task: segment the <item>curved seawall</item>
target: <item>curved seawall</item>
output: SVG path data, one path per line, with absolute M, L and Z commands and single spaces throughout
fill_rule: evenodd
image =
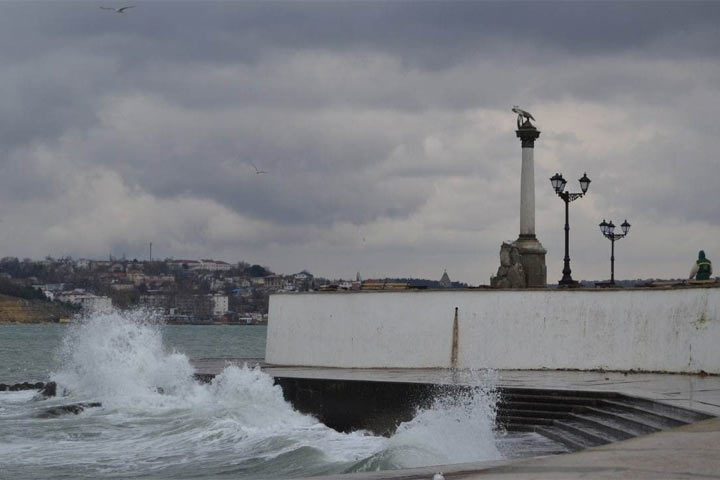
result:
M 266 355 L 266 362 L 280 365 L 360 368 L 449 368 L 622 370 L 720 373 L 720 288 L 680 288 L 675 289 L 579 290 L 465 290 L 284 294 L 271 296 Z M 453 333 L 457 307 L 457 332 Z

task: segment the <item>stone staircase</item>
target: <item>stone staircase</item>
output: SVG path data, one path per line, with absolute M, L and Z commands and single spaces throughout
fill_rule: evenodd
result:
M 710 418 L 712 416 L 690 410 L 610 392 L 567 391 L 514 388 L 503 388 L 497 408 L 497 424 L 509 432 L 518 431 L 533 431 L 562 444 L 571 451 L 575 451 L 590 447 L 627 439 Z

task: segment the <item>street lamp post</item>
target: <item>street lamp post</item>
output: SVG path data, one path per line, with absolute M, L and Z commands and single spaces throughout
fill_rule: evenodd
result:
M 559 286 L 573 286 L 578 283 L 572 279 L 571 274 L 569 252 L 569 203 L 585 195 L 591 182 L 585 173 L 579 180 L 582 192 L 580 193 L 571 193 L 565 191 L 566 181 L 561 174 L 557 173 L 550 179 L 553 188 L 558 196 L 565 202 L 565 255 L 564 259 L 563 276 L 559 282 Z
M 609 223 L 604 220 L 599 224 L 602 234 L 611 241 L 611 277 L 610 284 L 615 285 L 614 278 L 614 245 L 615 241 L 625 237 L 629 232 L 631 225 L 625 220 L 621 226 L 623 233 L 619 234 L 614 233 L 615 226 L 611 220 Z

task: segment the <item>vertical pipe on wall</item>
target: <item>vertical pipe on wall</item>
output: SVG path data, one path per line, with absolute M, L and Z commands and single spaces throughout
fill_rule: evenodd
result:
M 452 341 L 451 360 L 451 368 L 456 369 L 458 362 L 458 339 L 459 335 L 458 326 L 458 307 L 455 307 L 455 311 L 453 325 Z

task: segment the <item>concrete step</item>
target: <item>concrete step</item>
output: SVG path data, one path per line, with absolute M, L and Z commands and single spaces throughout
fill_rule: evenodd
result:
M 642 435 L 656 432 L 668 427 L 662 422 L 637 413 L 627 412 L 620 413 L 612 412 L 598 408 L 591 407 L 587 409 L 587 413 L 597 417 L 601 417 L 606 419 L 611 423 L 633 432 L 636 435 Z
M 614 440 L 612 436 L 606 434 L 602 431 L 582 422 L 574 421 L 559 420 L 553 423 L 553 428 L 558 429 L 584 439 L 588 446 L 595 446 L 610 443 Z
M 583 414 L 570 414 L 568 419 L 580 428 L 587 429 L 600 433 L 613 441 L 629 439 L 638 436 L 628 429 L 620 426 L 598 416 Z
M 595 445 L 582 436 L 575 434 L 571 431 L 567 431 L 552 427 L 536 427 L 534 431 L 546 437 L 563 445 L 571 451 L 578 451 Z
M 684 425 L 696 421 L 690 419 L 685 415 L 675 415 L 671 410 L 657 409 L 649 409 L 644 406 L 626 401 L 614 400 L 602 400 L 598 408 L 613 413 L 630 414 L 644 418 L 662 426 L 663 429 Z
M 530 388 L 502 387 L 501 390 L 501 394 L 509 394 L 525 395 L 549 397 L 588 397 L 596 399 L 599 398 L 605 398 L 609 399 L 618 398 L 620 395 L 614 392 L 605 392 L 581 390 L 553 390 Z
M 497 423 L 508 431 L 525 431 L 532 427 L 537 432 L 574 450 L 631 438 L 704 419 L 710 417 L 704 414 L 647 400 L 630 397 L 611 392 L 595 392 L 557 391 L 529 389 L 503 389 L 497 407 Z
M 538 410 L 545 411 L 568 412 L 579 412 L 585 410 L 590 407 L 586 405 L 564 404 L 556 404 L 545 402 L 514 401 L 500 400 L 497 405 L 497 409 L 524 410 Z
M 571 405 L 575 406 L 579 405 L 590 406 L 595 406 L 603 399 L 589 396 L 550 395 L 532 394 L 503 393 L 500 398 L 500 402 L 518 402 L 541 403 L 549 403 L 557 405 Z
M 549 419 L 557 419 L 566 418 L 570 412 L 560 411 L 555 411 L 532 409 L 499 408 L 497 408 L 497 416 L 505 415 L 534 418 Z
M 497 423 L 507 430 L 511 430 L 510 425 L 516 430 L 521 426 L 553 426 L 557 420 L 566 420 L 574 427 L 609 441 L 614 441 L 626 439 L 660 430 L 659 428 L 636 421 L 627 419 L 595 409 L 584 413 L 576 413 L 534 410 L 499 410 L 497 416 Z
M 628 397 L 613 399 L 602 399 L 601 402 L 605 404 L 642 410 L 644 412 L 649 412 L 687 424 L 697 421 L 712 418 L 712 416 L 703 413 L 690 410 L 683 408 L 644 399 Z
M 537 426 L 524 423 L 514 423 L 511 422 L 500 425 L 501 429 L 507 432 L 535 432 L 537 427 Z
M 510 423 L 517 425 L 525 424 L 529 426 L 536 425 L 553 425 L 554 419 L 532 417 L 528 417 L 509 415 L 498 415 L 495 422 L 503 426 Z
M 520 402 L 512 401 L 510 402 L 501 402 L 497 404 L 497 409 L 522 410 L 533 410 L 548 411 L 563 412 L 567 413 L 572 412 L 582 412 L 593 406 L 589 405 L 568 403 L 559 403 L 557 404 L 545 402 L 534 402 L 524 401 Z

